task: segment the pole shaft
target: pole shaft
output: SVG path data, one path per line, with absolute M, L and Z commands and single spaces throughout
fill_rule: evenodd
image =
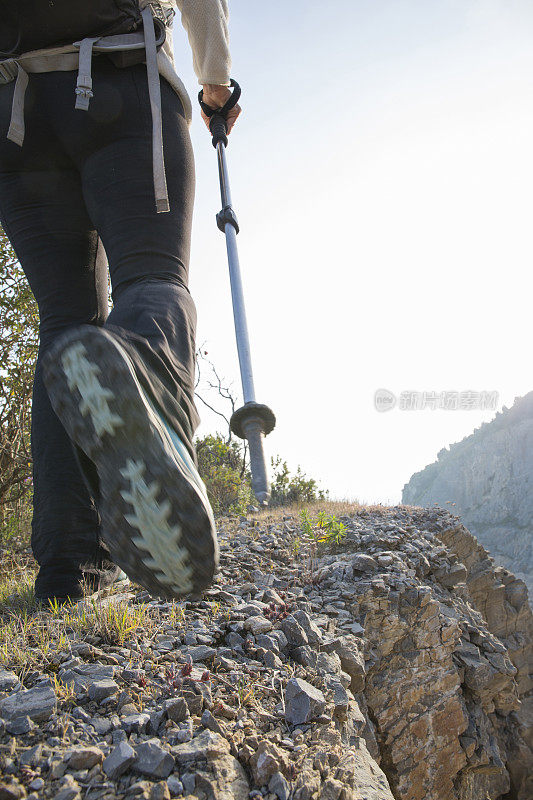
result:
M 255 402 L 255 393 L 249 340 L 241 275 L 236 237 L 236 230 L 232 224 L 226 222 L 225 231 L 233 309 L 238 354 L 243 392 L 244 402 Z M 231 197 L 224 145 L 219 141 L 217 148 L 221 196 L 223 208 L 231 205 Z
M 226 154 L 225 148 L 222 142 L 219 142 L 217 146 L 217 152 L 219 171 L 220 190 L 221 194 L 222 205 L 223 209 L 227 205 L 231 206 L 232 204 L 227 165 Z

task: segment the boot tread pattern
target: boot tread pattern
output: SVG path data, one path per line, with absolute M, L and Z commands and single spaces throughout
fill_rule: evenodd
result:
M 139 531 L 140 535 L 133 539 L 134 544 L 141 550 L 148 552 L 149 557 L 143 557 L 144 565 L 152 570 L 159 582 L 178 592 L 192 592 L 193 584 L 191 580 L 192 570 L 186 563 L 189 551 L 179 545 L 182 535 L 181 525 L 177 524 L 171 527 L 168 521 L 171 511 L 171 505 L 168 499 L 159 504 L 156 498 L 160 491 L 160 484 L 154 481 L 148 486 L 143 478 L 146 468 L 143 462 L 128 460 L 126 468 L 121 470 L 121 475 L 130 482 L 130 491 L 121 491 L 120 494 L 125 501 L 133 506 L 134 514 L 129 514 L 124 517 L 131 526 Z M 169 553 L 173 554 L 172 562 L 169 559 Z
M 87 350 L 81 342 L 77 342 L 65 350 L 61 360 L 63 368 L 67 377 L 68 385 L 71 390 L 76 388 L 81 395 L 80 412 L 85 418 L 89 413 L 97 435 L 101 437 L 103 433 L 114 434 L 116 428 L 124 424 L 122 419 L 117 415 L 112 413 L 109 407 L 109 401 L 114 400 L 114 393 L 109 389 L 104 388 L 97 378 L 101 371 L 98 366 L 87 359 Z

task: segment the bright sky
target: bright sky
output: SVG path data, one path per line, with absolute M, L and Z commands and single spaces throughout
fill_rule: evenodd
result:
M 233 199 L 242 230 L 238 238 L 258 401 L 269 404 L 277 416 L 277 428 L 264 442 L 269 455 L 280 454 L 293 470 L 298 464 L 334 496 L 369 502 L 397 502 L 410 475 L 434 460 L 439 449 L 466 436 L 495 413 L 491 411 L 400 410 L 378 413 L 374 407 L 374 391 L 498 391 L 500 408 L 533 388 L 531 374 L 533 123 L 533 5 L 527 0 L 293 0 L 230 0 L 233 76 L 242 84 L 244 111 L 231 138 L 228 153 Z M 198 115 L 191 129 L 197 158 L 197 194 L 190 286 L 198 308 L 198 340 L 241 399 L 224 239 L 213 218 L 220 205 L 215 153 Z M 177 66 L 194 99 L 198 89 L 185 36 L 176 19 L 175 45 Z M 199 405 L 202 421 L 198 434 L 221 428 L 216 418 Z

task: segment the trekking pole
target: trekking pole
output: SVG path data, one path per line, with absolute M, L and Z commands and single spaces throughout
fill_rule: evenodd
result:
M 270 498 L 270 489 L 263 445 L 263 438 L 273 430 L 276 421 L 273 413 L 268 406 L 256 402 L 247 325 L 236 237 L 240 229 L 232 205 L 225 149 L 228 143 L 227 134 L 227 114 L 237 103 L 241 93 L 239 85 L 232 78 L 231 83 L 233 93 L 221 109 L 212 109 L 203 102 L 203 90 L 199 92 L 198 98 L 203 111 L 210 119 L 209 125 L 212 136 L 212 142 L 217 152 L 222 209 L 216 216 L 218 228 L 225 233 L 230 279 L 236 338 L 244 400 L 244 405 L 234 412 L 230 420 L 230 430 L 241 438 L 248 440 L 253 491 L 260 505 L 267 505 Z

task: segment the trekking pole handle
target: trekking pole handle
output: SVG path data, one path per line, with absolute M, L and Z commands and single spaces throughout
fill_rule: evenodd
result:
M 212 145 L 216 148 L 218 143 L 222 142 L 225 147 L 228 143 L 227 134 L 227 114 L 237 103 L 241 94 L 241 89 L 238 83 L 232 78 L 229 85 L 233 88 L 233 92 L 222 108 L 214 109 L 207 105 L 203 100 L 203 88 L 198 95 L 198 99 L 203 112 L 210 119 L 209 126 L 212 136 Z

